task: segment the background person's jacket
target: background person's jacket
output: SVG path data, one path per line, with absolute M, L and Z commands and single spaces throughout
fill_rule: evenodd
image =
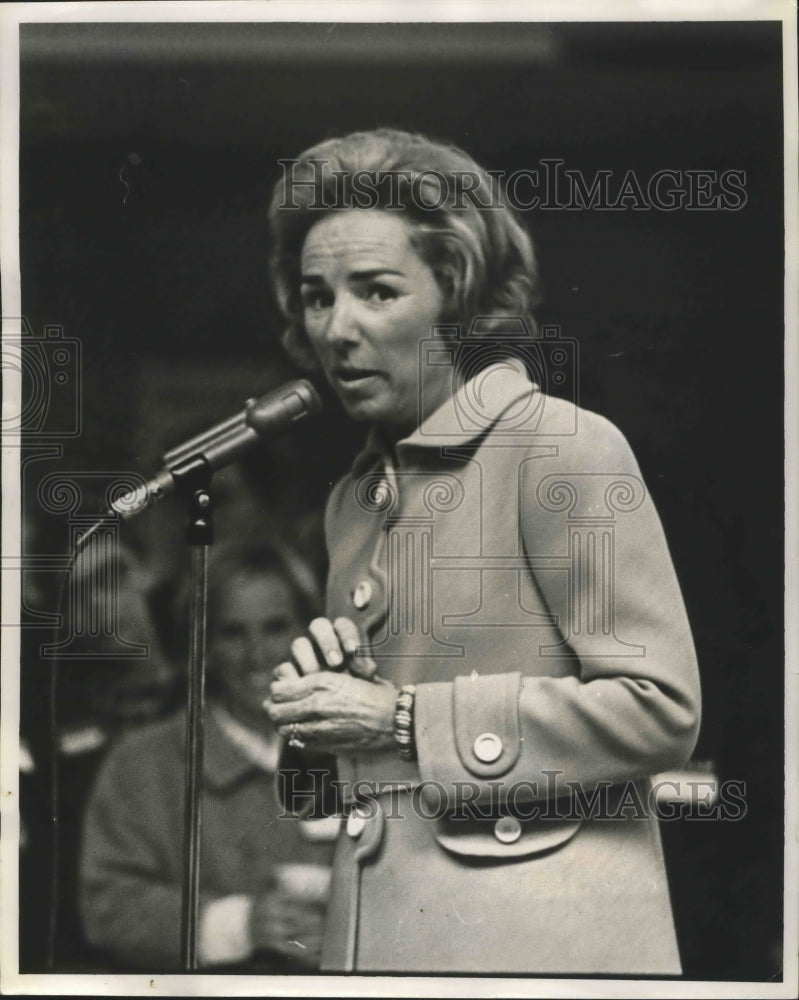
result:
M 179 971 L 184 830 L 184 755 L 185 711 L 130 735 L 108 754 L 89 803 L 83 839 L 81 881 L 81 910 L 89 941 L 107 954 L 118 970 Z M 274 776 L 248 759 L 223 731 L 211 705 L 206 714 L 200 864 L 200 909 L 215 901 L 248 898 L 271 888 L 281 864 L 329 865 L 331 844 L 308 839 L 299 820 L 283 815 L 274 793 Z M 236 928 L 237 941 L 207 943 L 218 957 L 227 949 L 227 965 L 250 960 L 264 971 L 291 971 L 291 960 L 252 954 L 246 939 L 247 927 Z M 232 919 L 241 917 L 241 908 L 228 909 Z

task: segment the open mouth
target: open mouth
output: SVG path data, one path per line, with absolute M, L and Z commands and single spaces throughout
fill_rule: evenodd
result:
M 368 369 L 340 368 L 334 372 L 338 381 L 344 384 L 353 384 L 379 375 L 380 371 Z

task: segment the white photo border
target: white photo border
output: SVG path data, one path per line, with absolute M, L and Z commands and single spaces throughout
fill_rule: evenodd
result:
M 797 786 L 799 779 L 797 752 L 797 689 L 799 581 L 799 536 L 797 532 L 799 429 L 799 339 L 799 237 L 796 6 L 789 0 L 469 0 L 453 3 L 440 0 L 328 0 L 229 1 L 213 3 L 11 3 L 1 7 L 0 159 L 0 252 L 4 317 L 21 316 L 18 231 L 19 205 L 19 25 L 31 22 L 275 21 L 344 22 L 422 21 L 782 21 L 783 31 L 785 152 L 785 303 L 786 560 L 785 597 L 786 631 L 786 790 L 784 982 L 762 983 L 589 979 L 546 979 L 407 977 L 270 977 L 266 976 L 19 974 L 17 967 L 17 856 L 19 835 L 17 745 L 19 726 L 19 630 L 3 628 L 2 681 L 2 863 L 0 960 L 3 992 L 26 995 L 285 996 L 381 996 L 680 997 L 791 997 L 797 994 L 797 830 Z M 3 489 L 2 550 L 5 557 L 20 558 L 19 443 L 8 439 L 3 443 Z M 19 622 L 20 579 L 3 572 L 2 622 Z M 20 382 L 11 375 L 4 380 L 4 405 L 19 407 Z M 15 336 L 13 321 L 4 321 L 3 337 Z

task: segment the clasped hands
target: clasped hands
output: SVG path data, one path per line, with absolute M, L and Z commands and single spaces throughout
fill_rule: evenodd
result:
M 337 753 L 355 753 L 393 747 L 393 718 L 398 691 L 392 684 L 377 676 L 374 659 L 356 654 L 361 642 L 357 627 L 350 619 L 341 617 L 332 622 L 326 618 L 313 619 L 306 635 L 298 638 L 291 645 L 292 660 L 280 664 L 274 670 L 269 699 L 264 702 L 265 709 L 281 735 L 310 748 Z

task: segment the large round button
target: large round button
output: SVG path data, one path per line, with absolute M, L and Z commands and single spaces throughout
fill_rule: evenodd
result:
M 516 842 L 520 837 L 522 832 L 522 828 L 519 820 L 511 816 L 507 816 L 497 820 L 494 827 L 494 834 L 497 840 L 505 844 L 510 844 Z
M 498 735 L 494 733 L 483 733 L 476 738 L 473 745 L 473 751 L 476 758 L 484 763 L 492 763 L 498 759 L 502 753 L 503 749 L 502 741 Z
M 353 592 L 352 599 L 354 605 L 358 610 L 362 610 L 368 606 L 372 596 L 372 588 L 371 584 L 367 579 L 358 583 Z
M 354 839 L 360 836 L 366 824 L 366 816 L 357 809 L 354 809 L 348 816 L 346 829 L 349 836 Z

